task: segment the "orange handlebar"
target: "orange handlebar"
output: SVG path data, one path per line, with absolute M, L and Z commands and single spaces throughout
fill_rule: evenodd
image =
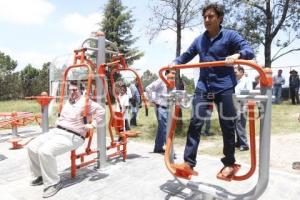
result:
M 159 71 L 159 75 L 162 80 L 164 81 L 168 88 L 170 88 L 174 87 L 174 86 L 171 81 L 169 81 L 163 76 L 163 72 L 167 70 L 187 69 L 194 68 L 199 68 L 218 67 L 222 67 L 226 66 L 224 61 L 215 61 L 213 62 L 206 62 L 191 64 L 187 64 L 171 66 L 166 66 L 162 67 Z M 263 68 L 258 65 L 252 61 L 239 59 L 240 60 L 236 60 L 233 64 L 237 64 L 246 65 L 250 67 L 255 69 L 259 74 L 261 87 L 271 87 L 272 85 L 272 72 L 270 68 Z M 227 67 L 231 67 L 233 66 L 229 66 Z

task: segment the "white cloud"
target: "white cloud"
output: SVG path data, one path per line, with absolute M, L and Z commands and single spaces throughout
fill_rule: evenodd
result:
M 39 68 L 41 68 L 44 63 L 46 62 L 50 62 L 53 58 L 52 56 L 45 54 L 37 52 L 31 51 L 32 52 L 28 51 L 24 52 L 21 52 L 17 53 L 18 69 L 19 70 L 23 69 L 23 68 L 29 64 L 30 64 L 34 67 Z
M 156 39 L 155 40 L 156 42 L 166 44 L 169 48 L 174 49 L 176 48 L 176 34 L 174 31 L 170 30 L 167 30 L 160 32 Z M 182 46 L 182 51 L 186 50 L 193 41 L 199 34 L 199 30 L 195 28 L 194 30 L 188 29 L 183 30 L 182 33 L 182 38 L 181 42 Z
M 98 13 L 93 13 L 86 16 L 84 16 L 78 13 L 73 13 L 64 17 L 63 21 L 62 19 L 62 24 L 64 28 L 65 29 L 70 32 L 80 36 L 85 36 L 90 35 L 91 32 L 95 31 L 100 28 L 99 27 L 97 24 L 101 21 L 102 17 L 103 16 Z
M 53 56 L 53 55 L 43 53 L 32 51 L 23 51 L 19 52 L 5 47 L 1 47 L 1 52 L 5 53 L 5 54 L 10 56 L 10 58 L 16 61 L 17 61 L 18 64 L 16 70 L 19 71 L 29 64 L 36 68 L 41 68 L 44 63 L 47 62 L 51 62 L 54 57 Z
M 1 0 L 0 3 L 0 21 L 12 23 L 23 24 L 40 24 L 44 22 L 49 14 L 54 10 L 54 6 L 49 2 L 46 0 Z

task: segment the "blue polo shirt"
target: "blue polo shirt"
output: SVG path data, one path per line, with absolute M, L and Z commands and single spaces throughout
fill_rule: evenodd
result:
M 240 53 L 240 59 L 254 59 L 254 53 L 250 46 L 247 43 L 236 31 L 225 29 L 221 27 L 220 31 L 217 37 L 211 40 L 208 35 L 207 31 L 202 34 L 195 39 L 186 52 L 185 52 L 178 57 L 173 61 L 177 64 L 184 64 L 188 62 L 194 58 L 198 53 L 201 62 L 222 61 L 228 56 L 232 55 L 236 53 Z M 196 90 L 206 91 L 215 93 L 223 91 L 227 89 L 232 88 L 237 84 L 236 79 L 233 67 L 218 67 L 200 68 L 200 74 L 199 79 L 196 88 Z

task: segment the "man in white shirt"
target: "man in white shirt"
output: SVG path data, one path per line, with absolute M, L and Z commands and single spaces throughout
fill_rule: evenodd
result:
M 276 104 L 280 104 L 281 102 L 282 87 L 285 83 L 285 79 L 282 75 L 282 71 L 280 68 L 278 71 L 278 74 L 273 77 L 273 94 L 275 95 L 275 99 L 274 103 Z
M 235 128 L 236 136 L 237 140 L 235 146 L 241 151 L 245 151 L 249 150 L 249 146 L 248 144 L 246 130 L 246 117 L 247 113 L 246 106 L 243 102 L 239 102 L 238 107 L 237 117 L 235 121 Z M 248 92 L 252 90 L 252 84 L 245 75 L 244 69 L 242 66 L 238 65 L 233 69 L 235 69 L 235 73 L 237 81 L 237 85 L 235 87 L 235 94 L 241 94 L 244 92 L 248 91 Z
M 44 185 L 43 198 L 47 198 L 54 195 L 62 188 L 62 184 L 60 180 L 60 176 L 58 175 L 56 157 L 57 156 L 75 149 L 84 143 L 85 135 L 88 130 L 104 123 L 103 118 L 106 111 L 101 106 L 91 100 L 88 103 L 88 115 L 92 116 L 96 120 L 89 124 L 84 123 L 84 118 L 82 114 L 85 108 L 85 97 L 80 93 L 82 93 L 76 81 L 71 81 L 68 89 L 69 91 L 69 99 L 64 105 L 56 122 L 56 128 L 51 129 L 50 131 L 39 136 L 30 142 L 28 146 L 28 153 L 30 170 L 34 178 L 30 184 L 33 186 Z
M 156 136 L 154 149 L 153 153 L 162 153 L 162 154 L 166 151 L 163 147 L 166 142 L 167 121 L 168 119 L 168 106 L 167 101 L 161 96 L 168 93 L 166 85 L 161 79 L 157 79 L 157 80 L 153 82 L 145 88 L 149 101 L 155 105 L 155 109 L 157 120 L 158 126 Z M 168 70 L 166 70 L 165 75 L 167 75 L 171 72 Z M 172 73 L 176 73 L 173 70 Z

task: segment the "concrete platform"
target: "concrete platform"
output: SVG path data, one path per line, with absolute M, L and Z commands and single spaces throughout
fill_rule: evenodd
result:
M 190 200 L 203 199 L 216 199 L 208 193 L 212 191 L 221 195 L 225 199 L 245 199 L 245 194 L 251 190 L 255 185 L 257 181 L 257 174 L 245 181 L 239 182 L 235 181 L 227 182 L 216 179 L 216 175 L 222 166 L 219 159 L 210 157 L 198 156 L 198 164 L 196 170 L 200 175 L 190 182 L 182 181 L 188 185 L 188 188 L 168 173 L 164 163 L 164 159 L 163 155 L 152 153 L 153 145 L 129 141 L 128 146 L 128 158 L 126 162 L 119 159 L 109 161 L 107 166 L 99 170 L 95 170 L 93 165 L 87 167 L 79 170 L 75 179 L 70 179 L 70 154 L 65 154 L 58 157 L 58 166 L 64 187 L 54 196 L 48 199 L 63 200 L 135 200 L 186 199 Z M 10 130 L 0 131 L 0 199 L 7 200 L 35 200 L 42 199 L 42 194 L 43 186 L 30 186 L 29 183 L 31 178 L 29 174 L 26 148 L 15 150 L 9 150 L 11 144 L 6 141 L 11 137 Z M 258 199 L 263 200 L 296 200 L 300 199 L 300 174 L 293 174 L 280 171 L 271 170 L 269 183 L 265 193 Z M 27 127 L 19 130 L 20 136 L 26 138 L 30 135 L 34 136 L 40 134 L 40 129 L 37 127 Z M 177 157 L 176 161 L 180 162 L 182 157 L 182 148 L 176 150 Z M 248 165 L 243 165 L 243 171 L 247 170 Z

